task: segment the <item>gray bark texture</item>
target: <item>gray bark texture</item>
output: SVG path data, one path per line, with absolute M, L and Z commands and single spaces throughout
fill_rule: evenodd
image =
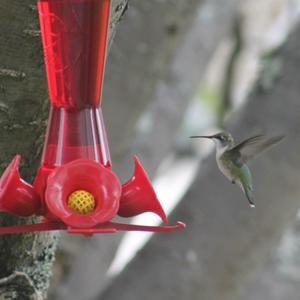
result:
M 21 172 L 25 180 L 32 180 L 36 172 L 40 157 L 48 110 L 48 98 L 40 37 L 36 4 L 36 0 L 1 0 L 0 5 L 0 123 L 1 128 L 0 137 L 0 165 L 2 171 L 16 153 L 22 154 Z M 0 237 L 0 299 L 42 299 L 46 297 L 58 236 L 52 233 L 30 234 L 4 236 Z M 111 42 L 118 23 L 126 9 L 128 0 L 112 0 L 112 15 L 110 25 L 109 44 Z M 10 216 L 2 213 L 0 226 L 37 221 L 35 217 L 24 219 Z
M 238 187 L 232 185 L 222 176 L 217 168 L 214 155 L 211 155 L 201 168 L 197 178 L 170 220 L 184 220 L 187 224 L 187 229 L 179 233 L 163 235 L 156 235 L 127 268 L 105 291 L 100 299 L 110 300 L 121 299 L 126 300 L 145 299 L 193 299 L 210 300 L 215 299 L 230 300 L 241 299 L 248 282 L 259 274 L 276 248 L 283 233 L 294 222 L 300 203 L 300 191 L 299 178 L 300 162 L 299 158 L 300 146 L 300 117 L 299 87 L 300 77 L 298 67 L 300 63 L 299 43 L 300 30 L 299 26 L 279 53 L 283 61 L 281 76 L 271 90 L 263 92 L 256 89 L 248 103 L 239 114 L 239 118 L 227 125 L 238 141 L 255 133 L 286 134 L 285 140 L 279 145 L 257 159 L 250 167 L 253 173 L 256 202 L 256 209 L 250 209 L 245 198 Z M 257 293 L 255 299 L 263 299 Z

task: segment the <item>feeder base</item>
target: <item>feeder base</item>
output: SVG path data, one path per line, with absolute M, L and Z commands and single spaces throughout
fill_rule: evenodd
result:
M 109 222 L 101 224 L 91 228 L 76 228 L 68 226 L 61 222 L 54 222 L 44 221 L 44 222 L 33 224 L 20 225 L 12 226 L 0 227 L 0 235 L 11 234 L 23 233 L 40 232 L 49 231 L 62 230 L 66 231 L 71 234 L 82 234 L 88 236 L 95 234 L 106 233 L 115 233 L 118 231 L 133 231 L 156 232 L 170 232 L 185 228 L 185 224 L 181 222 L 177 222 L 174 226 L 149 226 L 129 224 L 125 224 L 113 222 Z

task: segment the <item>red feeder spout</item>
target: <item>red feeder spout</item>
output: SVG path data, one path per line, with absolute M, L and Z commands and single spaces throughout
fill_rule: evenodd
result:
M 120 208 L 118 214 L 123 217 L 131 217 L 144 212 L 152 212 L 158 215 L 165 223 L 169 223 L 168 222 L 166 215 L 162 207 L 148 178 L 146 173 L 137 157 L 135 157 L 134 160 L 135 164 L 135 168 L 133 177 L 126 183 L 122 187 L 122 195 Z
M 17 155 L 9 165 L 3 174 L 0 179 L 0 211 L 4 211 L 13 214 L 21 216 L 29 216 L 34 214 L 38 214 L 40 209 L 40 203 L 39 198 L 37 194 L 34 190 L 32 186 L 28 184 L 20 178 L 20 175 L 18 169 L 21 156 Z

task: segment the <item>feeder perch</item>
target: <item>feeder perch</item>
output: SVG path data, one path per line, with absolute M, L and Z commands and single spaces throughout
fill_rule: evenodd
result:
M 112 233 L 120 230 L 127 231 L 173 231 L 184 227 L 184 223 L 178 222 L 173 226 L 148 226 L 117 223 L 112 221 L 115 216 L 130 217 L 146 212 L 152 212 L 158 215 L 165 224 L 168 220 L 144 169 L 138 158 L 134 157 L 135 170 L 131 179 L 122 185 L 111 167 L 111 162 L 107 138 L 101 110 L 101 96 L 106 54 L 107 37 L 110 9 L 110 0 L 38 0 L 38 9 L 51 107 L 41 163 L 32 186 L 21 179 L 18 171 L 20 156 L 16 156 L 6 169 L 0 180 L 0 210 L 19 216 L 28 216 L 35 215 L 42 216 L 42 222 L 35 224 L 19 225 L 7 227 L 0 227 L 0 234 L 19 233 L 54 230 L 65 230 L 70 233 L 89 235 L 96 233 Z

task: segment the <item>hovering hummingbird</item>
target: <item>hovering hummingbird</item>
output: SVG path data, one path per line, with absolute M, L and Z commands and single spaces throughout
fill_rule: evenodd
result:
M 236 145 L 235 146 L 234 140 L 231 134 L 227 132 L 221 132 L 214 135 L 208 136 L 192 136 L 189 138 L 206 138 L 211 139 L 215 142 L 216 148 L 216 158 L 217 164 L 220 170 L 233 184 L 237 183 L 243 190 L 248 200 L 251 207 L 255 207 L 253 194 L 252 177 L 249 169 L 246 163 L 257 155 L 273 146 L 282 140 L 285 136 L 276 136 L 268 138 L 262 135 L 258 135 L 251 137 Z

